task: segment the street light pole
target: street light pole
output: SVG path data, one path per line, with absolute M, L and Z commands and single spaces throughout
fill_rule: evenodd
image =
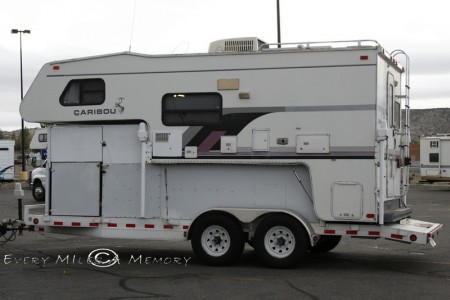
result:
M 281 36 L 280 19 L 280 7 L 279 0 L 277 0 L 277 4 L 276 2 L 277 8 L 277 38 L 278 48 L 281 48 Z
M 32 32 L 29 30 L 24 30 L 12 29 L 10 33 L 15 34 L 19 33 L 20 41 L 20 72 L 21 92 L 21 102 L 23 99 L 23 81 L 22 60 L 22 33 L 25 34 L 29 34 Z M 24 145 L 25 147 L 24 138 L 24 121 L 22 117 L 21 122 L 21 146 L 22 166 L 22 172 L 26 172 L 25 165 L 25 152 Z

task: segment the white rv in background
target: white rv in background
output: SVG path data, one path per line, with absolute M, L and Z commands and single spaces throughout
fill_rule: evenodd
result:
M 15 141 L 13 140 L 0 140 L 0 181 L 7 180 L 14 180 L 14 151 Z
M 420 139 L 420 164 L 421 180 L 430 182 L 439 181 L 450 181 L 450 134 L 435 134 L 428 136 L 422 136 Z
M 47 153 L 47 129 L 45 128 L 36 128 L 33 136 L 30 142 L 30 147 L 29 145 L 30 150 L 35 152 L 30 154 L 30 156 L 32 160 L 32 163 L 31 161 L 33 167 L 41 167 L 46 159 Z
M 242 253 L 245 241 L 251 244 L 260 260 L 270 267 L 292 267 L 304 259 L 308 251 L 325 252 L 334 248 L 342 237 L 383 238 L 402 242 L 434 245 L 434 237 L 443 225 L 409 219 L 412 211 L 407 205 L 409 154 L 409 80 L 406 69 L 398 63 L 396 56 L 405 54 L 401 50 L 390 54 L 375 41 L 324 42 L 271 45 L 254 38 L 220 40 L 211 44 L 209 54 L 143 55 L 130 52 L 52 62 L 42 68 L 21 104 L 21 116 L 29 122 L 47 123 L 48 127 L 48 154 L 45 204 L 26 206 L 24 222 L 42 231 L 113 238 L 173 240 L 191 240 L 195 255 L 207 264 L 227 265 L 236 261 Z M 407 105 L 406 120 L 401 119 L 401 105 Z M 36 208 L 43 208 L 41 213 L 31 212 Z

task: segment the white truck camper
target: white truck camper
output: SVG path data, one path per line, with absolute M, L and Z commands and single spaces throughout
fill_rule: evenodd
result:
M 354 41 L 286 44 L 267 44 L 253 37 L 217 41 L 211 44 L 209 53 L 174 55 L 143 55 L 129 52 L 53 62 L 44 65 L 21 104 L 20 112 L 26 121 L 48 124 L 48 154 L 45 204 L 25 206 L 23 223 L 40 231 L 111 238 L 170 240 L 191 240 L 195 256 L 205 263 L 213 265 L 230 265 L 239 258 L 246 242 L 253 246 L 257 257 L 267 266 L 279 268 L 292 267 L 301 262 L 309 252 L 325 252 L 334 248 L 342 237 L 381 238 L 410 243 L 435 245 L 434 238 L 443 225 L 410 219 L 411 209 L 407 207 L 409 159 L 409 59 L 403 51 L 386 52 L 376 41 Z M 404 57 L 405 69 L 397 62 L 396 55 Z M 401 107 L 406 106 L 406 118 L 402 120 Z
M 450 134 L 434 134 L 427 136 L 422 136 L 420 139 L 420 166 L 421 180 L 430 182 L 441 181 L 450 181 Z

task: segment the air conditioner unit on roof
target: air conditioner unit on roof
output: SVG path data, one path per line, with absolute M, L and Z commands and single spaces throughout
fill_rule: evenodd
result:
M 225 39 L 212 42 L 209 47 L 209 53 L 226 52 L 251 52 L 258 51 L 261 46 L 265 44 L 265 42 L 255 37 L 248 37 L 246 38 L 239 38 Z

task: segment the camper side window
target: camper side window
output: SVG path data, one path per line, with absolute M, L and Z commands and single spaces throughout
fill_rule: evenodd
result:
M 438 163 L 439 161 L 439 153 L 430 153 L 429 156 L 429 160 L 430 164 L 432 162 Z
M 105 99 L 105 82 L 101 79 L 83 79 L 79 80 L 71 80 L 66 87 L 60 97 L 60 101 L 61 105 L 66 106 L 98 105 L 102 104 Z
M 38 137 L 39 142 L 47 142 L 47 135 L 46 133 L 44 134 L 39 134 Z
M 222 123 L 222 96 L 218 93 L 179 93 L 175 94 L 167 94 L 163 96 L 162 103 L 162 123 L 167 126 L 184 126 L 193 125 L 197 126 L 206 125 L 218 125 Z
M 430 148 L 438 148 L 439 146 L 439 142 L 437 141 L 430 141 Z

